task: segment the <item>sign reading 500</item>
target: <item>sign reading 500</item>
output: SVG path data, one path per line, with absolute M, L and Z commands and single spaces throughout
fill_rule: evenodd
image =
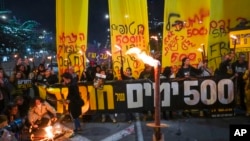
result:
M 212 79 L 205 79 L 183 80 L 173 80 L 169 81 L 162 79 L 160 84 L 161 108 L 184 109 L 188 107 L 194 108 L 198 108 L 202 105 L 207 107 L 211 106 L 215 106 L 218 108 L 221 106 L 226 106 L 232 104 L 234 100 L 234 82 L 230 79 L 222 79 L 216 81 Z M 146 80 L 134 80 L 132 81 L 111 81 L 105 84 L 102 89 L 97 89 L 93 87 L 93 84 L 79 84 L 79 88 L 81 95 L 85 102 L 85 106 L 84 112 L 91 111 L 115 111 L 117 112 L 127 110 L 141 110 L 154 109 L 154 83 Z M 62 99 L 62 94 L 65 98 L 68 92 L 65 87 L 52 88 L 49 94 L 55 94 L 58 100 Z M 59 102 L 56 110 L 60 109 L 61 104 Z
M 201 80 L 198 79 L 196 80 L 172 81 L 170 82 L 165 81 L 160 84 L 161 104 L 162 107 L 171 107 L 177 105 L 182 105 L 195 106 L 199 104 L 207 106 L 217 104 L 226 105 L 232 103 L 234 100 L 234 85 L 232 79 L 222 79 L 217 82 L 211 79 L 207 79 Z M 155 98 L 153 96 L 154 85 L 150 83 L 143 83 L 139 84 L 137 83 L 135 84 L 127 84 L 126 90 L 127 104 L 128 108 L 138 108 L 138 104 L 142 106 Z M 136 94 L 136 96 L 133 95 Z

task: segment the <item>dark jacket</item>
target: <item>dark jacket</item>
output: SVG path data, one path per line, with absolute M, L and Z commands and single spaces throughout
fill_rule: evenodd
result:
M 192 77 L 196 77 L 202 73 L 202 70 L 200 69 L 194 68 L 194 67 L 190 65 L 188 68 L 185 68 L 181 67 L 178 71 L 176 75 L 177 78 L 184 78 L 185 77 L 185 73 L 189 73 L 189 76 Z
M 73 80 L 68 86 L 68 93 L 67 100 L 70 100 L 70 102 L 68 106 L 68 109 L 74 119 L 79 117 L 82 114 L 81 109 L 81 105 L 79 105 L 80 100 L 81 98 L 80 93 L 76 82 L 75 84 Z

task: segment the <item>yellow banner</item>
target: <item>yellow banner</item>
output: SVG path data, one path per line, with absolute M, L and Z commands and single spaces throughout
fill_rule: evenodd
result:
M 116 79 L 120 79 L 120 70 L 122 62 L 124 69 L 131 66 L 133 75 L 136 78 L 138 78 L 140 73 L 144 68 L 144 63 L 140 60 L 138 60 L 131 56 L 125 55 L 127 50 L 133 47 L 137 47 L 144 51 L 149 52 L 149 34 L 148 21 L 147 0 L 109 0 L 109 4 L 110 24 L 111 48 L 113 64 L 112 64 Z
M 73 67 L 75 72 L 80 76 L 82 71 L 85 70 L 86 64 L 86 59 L 85 54 L 87 46 L 87 39 L 88 11 L 88 0 L 57 0 L 56 3 L 56 32 L 57 54 L 57 59 L 59 71 L 59 75 L 68 70 L 70 68 L 68 67 Z
M 230 41 L 230 37 L 229 33 L 233 30 L 240 30 L 246 26 L 250 25 L 244 25 L 250 18 L 249 12 L 246 10 L 249 9 L 250 1 L 248 0 L 204 0 L 200 1 L 194 0 L 165 0 L 164 13 L 163 41 L 162 52 L 162 62 L 163 66 L 173 66 L 176 70 L 180 67 L 181 63 L 181 59 L 185 56 L 191 60 L 191 64 L 196 65 L 201 61 L 203 55 L 207 56 L 209 61 L 208 63 L 210 68 L 214 70 L 218 67 L 222 57 L 226 54 L 230 52 Z
M 198 1 L 196 0 L 165 0 L 164 13 L 164 22 L 163 35 L 162 58 L 162 62 L 163 66 L 172 66 L 177 70 L 181 64 L 182 58 L 187 57 L 189 58 L 192 64 L 198 64 L 198 62 L 202 60 L 203 55 L 201 51 L 206 50 L 207 44 L 207 37 L 208 31 L 207 26 L 209 23 L 209 9 L 210 5 L 209 0 Z M 205 55 L 207 55 L 205 51 Z

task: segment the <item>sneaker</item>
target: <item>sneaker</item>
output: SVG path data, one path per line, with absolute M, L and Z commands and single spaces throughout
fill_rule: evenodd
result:
M 117 122 L 116 119 L 112 119 L 113 123 L 116 123 Z
M 83 130 L 81 128 L 77 129 L 74 129 L 74 133 L 79 133 L 77 132 L 81 131 Z

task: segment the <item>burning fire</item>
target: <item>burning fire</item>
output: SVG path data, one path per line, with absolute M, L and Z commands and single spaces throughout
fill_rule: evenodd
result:
M 53 139 L 54 137 L 53 131 L 51 130 L 53 130 L 52 126 L 47 126 L 45 129 L 48 139 Z
M 138 48 L 136 47 L 132 47 L 134 48 L 129 48 L 131 49 L 127 50 L 126 54 L 132 54 L 130 55 L 134 54 L 137 58 L 141 60 L 145 63 L 152 66 L 158 66 L 160 62 L 152 57 L 146 54 L 146 52 L 142 51 Z

